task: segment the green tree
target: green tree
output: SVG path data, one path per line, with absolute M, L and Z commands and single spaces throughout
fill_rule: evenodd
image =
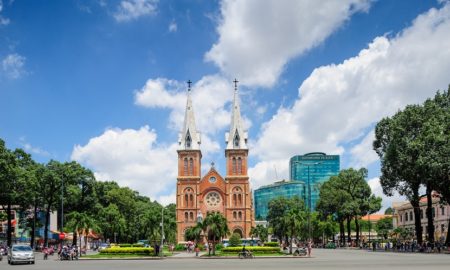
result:
M 391 207 L 388 207 L 384 212 L 385 215 L 393 215 L 394 211 Z
M 383 218 L 377 221 L 375 229 L 376 229 L 378 235 L 384 236 L 382 237 L 385 239 L 387 239 L 389 235 L 393 228 L 392 217 L 385 217 L 387 218 Z
M 283 222 L 285 225 L 287 230 L 285 231 L 290 238 L 290 249 L 289 251 L 292 255 L 292 246 L 295 238 L 299 236 L 301 232 L 305 227 L 307 216 L 302 200 L 297 200 L 299 201 L 289 206 L 291 206 L 287 211 L 284 216 Z
M 434 154 L 427 154 L 432 144 L 431 142 L 425 143 L 424 136 L 429 133 L 434 133 L 436 130 L 425 132 L 428 121 L 432 116 L 427 114 L 427 110 L 422 106 L 418 105 L 409 105 L 404 110 L 399 112 L 393 116 L 382 119 L 376 126 L 375 131 L 375 140 L 373 144 L 374 149 L 381 159 L 381 169 L 382 173 L 380 180 L 383 191 L 386 195 L 391 196 L 395 190 L 407 197 L 414 209 L 416 238 L 420 245 L 422 242 L 422 232 L 419 202 L 420 198 L 419 189 L 423 183 L 426 187 L 426 192 L 428 200 L 427 211 L 429 240 L 433 242 L 434 234 L 434 227 L 431 212 L 431 190 L 435 187 L 434 172 L 424 161 L 431 161 L 430 157 Z
M 196 246 L 201 240 L 202 236 L 202 225 L 201 223 L 197 223 L 195 226 L 187 228 L 185 232 L 185 240 L 188 241 L 194 241 Z
M 209 244 L 212 240 L 212 252 L 214 256 L 215 254 L 215 246 L 220 239 L 227 235 L 228 235 L 229 231 L 226 218 L 220 213 L 216 212 L 208 213 L 202 224 L 202 228 L 205 233 L 206 233 Z
M 85 239 L 84 244 L 85 242 L 85 250 L 87 246 L 87 241 L 88 235 L 91 229 L 98 229 L 97 222 L 91 217 L 87 214 L 83 212 L 81 213 L 73 211 L 67 215 L 68 221 L 67 227 L 71 229 L 74 233 L 74 238 L 76 242 L 77 236 L 78 233 L 79 242 L 79 246 L 81 249 L 82 243 L 82 236 L 84 235 Z
M 236 233 L 234 233 L 230 236 L 229 241 L 229 246 L 232 247 L 236 247 L 242 245 L 242 242 L 240 234 Z
M 253 237 L 255 237 L 259 238 L 260 241 L 265 242 L 267 241 L 268 235 L 268 228 L 260 224 L 259 224 L 255 226 L 257 227 L 252 227 L 250 233 L 253 239 Z

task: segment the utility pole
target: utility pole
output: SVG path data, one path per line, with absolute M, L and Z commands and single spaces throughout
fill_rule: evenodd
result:
M 160 252 L 160 256 L 163 257 L 163 251 L 164 235 L 164 207 L 162 207 L 162 212 L 161 210 L 162 215 L 161 222 L 161 239 Z

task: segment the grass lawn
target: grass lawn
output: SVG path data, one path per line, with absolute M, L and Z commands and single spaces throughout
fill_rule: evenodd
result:
M 100 254 L 87 255 L 80 257 L 83 258 L 139 258 L 143 257 L 147 258 L 154 257 L 154 256 L 143 255 L 135 254 L 102 254 L 98 253 Z

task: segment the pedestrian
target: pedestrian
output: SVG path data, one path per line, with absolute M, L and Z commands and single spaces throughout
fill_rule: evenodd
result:
M 308 257 L 311 257 L 312 249 L 312 242 L 310 238 L 307 245 L 308 253 Z
M 196 257 L 198 257 L 200 249 L 199 248 L 198 243 L 195 248 Z

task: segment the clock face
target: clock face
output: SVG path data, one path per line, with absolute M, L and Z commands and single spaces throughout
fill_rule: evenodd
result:
M 219 194 L 216 192 L 211 192 L 206 195 L 205 200 L 208 207 L 217 207 L 219 206 L 221 202 L 221 198 Z
M 211 183 L 215 183 L 216 181 L 216 177 L 213 176 L 209 178 L 209 182 Z

